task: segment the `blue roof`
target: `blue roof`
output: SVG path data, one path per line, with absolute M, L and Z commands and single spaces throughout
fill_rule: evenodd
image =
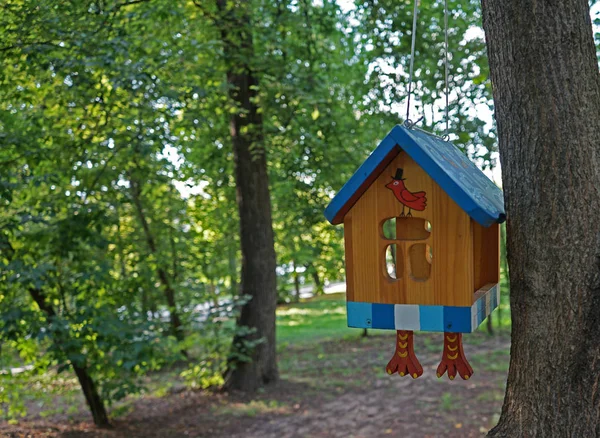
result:
M 325 216 L 333 224 L 342 223 L 345 215 L 354 204 L 402 149 L 451 197 L 470 217 L 486 228 L 494 223 L 502 223 L 505 219 L 503 193 L 467 156 L 451 143 L 440 138 L 417 129 L 409 129 L 403 126 L 397 125 L 389 133 L 332 200 L 325 210 Z

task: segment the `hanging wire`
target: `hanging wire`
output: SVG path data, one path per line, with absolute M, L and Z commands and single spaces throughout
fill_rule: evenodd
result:
M 444 33 L 445 31 L 444 59 L 445 73 L 444 71 L 445 95 L 445 133 L 442 139 L 446 141 L 449 137 L 449 48 L 448 25 L 448 18 L 449 14 L 448 9 L 448 0 L 444 0 Z M 415 50 L 417 30 L 418 8 L 418 4 L 419 0 L 414 0 L 413 19 L 412 36 L 410 62 L 408 96 L 407 100 L 406 117 L 404 125 L 410 128 L 414 128 L 417 123 L 425 117 L 423 116 L 416 122 L 412 122 L 409 118 L 413 84 Z
M 407 104 L 405 124 L 409 127 L 414 124 L 412 123 L 409 118 L 413 79 L 414 65 L 415 50 L 416 40 L 417 20 L 418 16 L 418 0 L 414 0 L 413 19 L 412 35 L 411 52 L 410 60 L 409 81 L 408 95 Z
M 448 78 L 449 76 L 449 61 L 448 50 L 449 46 L 448 37 L 448 0 L 445 0 L 445 12 L 444 16 L 445 28 L 445 85 L 445 116 L 446 126 L 444 138 L 447 139 L 449 136 L 449 82 Z

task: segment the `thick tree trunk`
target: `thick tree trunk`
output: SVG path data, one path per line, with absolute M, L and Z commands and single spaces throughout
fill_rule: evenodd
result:
M 104 403 L 97 390 L 95 383 L 89 374 L 86 367 L 77 365 L 71 363 L 80 384 L 83 393 L 93 418 L 95 425 L 102 427 L 110 427 L 108 416 L 105 407 Z M 30 295 L 49 320 L 51 320 L 56 317 L 56 313 L 54 309 L 46 300 L 43 293 L 40 289 L 30 288 L 29 291 Z M 60 347 L 67 339 L 55 339 L 54 342 Z
M 600 436 L 600 219 L 600 80 L 587 0 L 556 0 L 552 1 L 516 0 L 495 1 L 483 0 L 483 22 L 487 40 L 498 130 L 507 216 L 507 247 L 511 286 L 512 330 L 511 360 L 504 406 L 498 425 L 490 432 L 490 436 L 585 437 Z
M 184 336 L 183 327 L 176 304 L 175 293 L 166 269 L 158 263 L 156 269 L 159 280 L 163 287 L 163 292 L 169 309 L 171 332 L 174 337 L 180 342 L 184 340 Z M 150 252 L 154 255 L 158 255 L 158 251 L 155 239 L 150 228 L 141 199 L 141 189 L 137 180 L 130 177 L 131 192 L 134 205 L 136 209 Z M 182 349 L 181 352 L 187 359 L 188 356 L 187 351 Z
M 234 248 L 229 248 L 229 261 L 230 283 L 230 292 L 233 296 L 237 296 L 239 291 L 238 290 L 238 286 L 237 279 L 238 281 L 237 264 L 237 254 Z
M 250 328 L 253 332 L 248 335 L 236 336 L 233 348 L 247 352 L 252 361 L 241 361 L 232 357 L 227 378 L 227 388 L 251 391 L 278 378 L 275 338 L 276 282 L 276 260 L 274 246 L 266 155 L 263 133 L 263 124 L 258 104 L 258 81 L 251 64 L 254 56 L 251 24 L 249 16 L 249 1 L 216 0 L 220 16 L 219 24 L 225 59 L 228 65 L 227 80 L 230 87 L 229 97 L 237 108 L 230 121 L 230 128 L 233 146 L 238 208 L 240 219 L 240 235 L 242 259 L 240 293 L 251 298 L 242 308 L 238 326 Z M 262 341 L 249 351 L 245 351 L 247 341 L 253 342 L 260 339 Z

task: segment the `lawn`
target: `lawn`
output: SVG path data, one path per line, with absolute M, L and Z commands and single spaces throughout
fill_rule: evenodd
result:
M 313 343 L 359 335 L 363 330 L 348 328 L 346 324 L 346 307 L 345 294 L 340 293 L 317 297 L 292 304 L 280 306 L 277 310 L 277 341 L 279 346 L 297 345 Z

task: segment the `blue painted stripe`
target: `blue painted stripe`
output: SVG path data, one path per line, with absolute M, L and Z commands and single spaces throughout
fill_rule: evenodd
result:
M 444 306 L 444 331 L 453 332 L 471 332 L 471 307 Z
M 482 313 L 478 313 L 477 326 L 477 327 L 483 322 L 486 317 L 487 316 L 485 312 L 480 312 Z
M 490 289 L 473 304 L 473 307 L 477 309 L 477 327 L 494 311 L 498 304 L 497 301 L 497 294 L 499 289 L 499 285 L 497 284 Z
M 485 306 L 484 308 L 485 301 L 481 300 L 476 301 L 477 309 L 478 314 L 484 313 L 485 311 Z
M 444 332 L 444 306 L 424 306 L 420 306 L 420 325 L 422 331 L 427 331 Z
M 394 304 L 386 304 L 372 303 L 372 309 L 373 321 L 372 326 L 373 328 L 382 329 L 395 329 L 395 321 Z
M 440 332 L 445 331 L 467 333 L 473 332 L 497 306 L 497 293 L 499 285 L 495 285 L 481 297 L 471 306 L 449 306 L 386 304 L 379 303 L 347 302 L 348 322 L 348 327 L 398 330 L 406 330 Z M 490 303 L 489 308 L 485 303 Z
M 347 313 L 348 325 L 349 327 L 364 328 L 372 328 L 372 304 L 363 302 L 347 302 Z

